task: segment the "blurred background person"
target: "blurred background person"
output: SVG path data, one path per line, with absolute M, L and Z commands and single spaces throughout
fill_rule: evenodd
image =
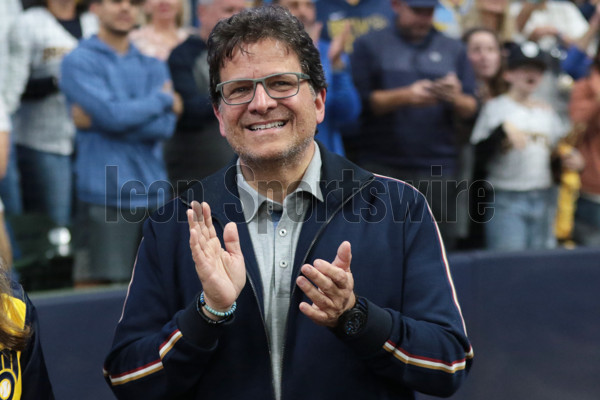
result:
M 349 38 L 346 43 L 345 52 L 350 55 L 353 51 L 353 45 L 356 39 L 372 31 L 378 31 L 394 25 L 394 14 L 390 0 L 319 0 L 316 4 L 316 19 L 323 24 L 323 28 L 321 32 L 321 37 L 326 40 L 331 40 L 345 31 L 348 24 L 351 26 Z
M 4 103 L 5 93 L 5 88 L 7 84 L 7 76 L 10 75 L 9 66 L 9 45 L 8 36 L 10 29 L 17 17 L 22 11 L 22 5 L 20 0 L 5 0 L 0 2 L 0 95 Z M 0 179 L 0 197 L 3 199 L 6 215 L 18 215 L 22 213 L 22 201 L 18 169 L 16 160 L 14 140 L 11 133 L 8 163 L 4 177 Z
M 491 188 L 485 180 L 485 171 L 475 169 L 475 158 L 473 145 L 469 142 L 477 116 L 476 114 L 471 118 L 458 121 L 456 128 L 461 153 L 459 159 L 459 182 L 466 182 L 468 190 L 457 198 L 457 221 L 461 248 L 481 248 L 485 246 L 485 239 L 483 225 L 485 221 L 485 210 L 488 194 Z M 503 77 L 503 64 L 502 45 L 498 34 L 489 28 L 477 27 L 469 30 L 464 34 L 463 40 L 467 47 L 467 56 L 473 68 L 476 79 L 476 88 L 475 95 L 481 108 L 489 100 L 506 92 L 506 83 Z
M 600 30 L 600 5 L 597 5 L 593 8 L 594 12 L 589 19 L 589 27 L 585 34 L 571 44 L 568 48 L 566 54 L 561 62 L 561 68 L 575 80 L 582 78 L 588 75 L 596 53 L 589 53 L 591 47 L 598 43 L 598 33 Z
M 573 89 L 570 106 L 570 114 L 574 124 L 581 124 L 584 132 L 577 147 L 586 162 L 581 174 L 581 185 L 579 197 L 576 204 L 573 238 L 578 244 L 600 246 L 600 52 L 597 52 L 593 62 L 589 76 L 576 82 Z
M 2 98 L 0 96 L 0 179 L 2 179 L 5 175 L 8 163 L 10 144 L 10 123 L 8 115 L 6 112 Z M 10 268 L 12 265 L 12 253 L 10 241 L 5 223 L 4 206 L 0 195 L 0 263 L 4 262 L 5 265 Z
M 2 369 L 2 381 L 0 396 L 5 399 L 36 400 L 53 400 L 54 396 L 48 374 L 40 339 L 39 323 L 36 310 L 21 286 L 9 278 L 9 269 L 0 257 L 0 341 Z
M 548 67 L 540 84 L 534 95 L 538 98 L 548 102 L 559 115 L 567 130 L 570 124 L 568 105 L 573 80 L 562 70 L 561 61 L 566 55 L 567 49 L 583 36 L 589 28 L 588 23 L 579 10 L 571 1 L 543 0 L 528 0 L 520 2 L 512 2 L 510 10 L 511 15 L 515 20 L 516 28 L 513 40 L 517 43 L 532 41 L 538 44 L 542 50 L 549 54 Z
M 170 198 L 171 193 L 162 156 L 162 143 L 173 134 L 177 115 L 181 110 L 180 98 L 174 93 L 166 64 L 158 59 L 141 54 L 127 38 L 137 20 L 143 0 L 94 0 L 90 8 L 99 17 L 99 33 L 81 42 L 62 62 L 60 86 L 68 99 L 77 128 L 76 142 L 77 154 L 75 163 L 79 221 L 75 257 L 74 280 L 77 287 L 129 281 L 131 275 L 142 226 L 148 212 L 156 209 Z
M 57 226 L 68 226 L 71 221 L 73 189 L 72 184 L 73 179 L 72 160 L 75 129 L 67 109 L 65 96 L 59 90 L 60 65 L 64 56 L 76 47 L 79 39 L 90 36 L 97 31 L 97 21 L 94 15 L 82 12 L 75 0 L 46 0 L 43 6 L 30 7 L 16 19 L 9 34 L 10 45 L 9 72 L 4 90 L 4 96 L 9 113 L 13 113 L 13 130 L 25 212 L 33 212 L 48 215 Z
M 504 93 L 506 86 L 503 76 L 503 68 L 502 43 L 497 33 L 489 28 L 477 27 L 469 30 L 464 34 L 463 39 L 467 47 L 467 56 L 474 70 L 477 84 L 477 88 L 475 93 L 479 101 L 483 103 L 492 98 Z
M 161 60 L 166 61 L 172 50 L 186 39 L 189 33 L 183 26 L 184 19 L 184 0 L 146 0 L 144 7 L 145 18 L 146 22 L 140 28 L 136 29 L 130 33 L 129 38 L 134 44 L 143 54 L 157 58 Z
M 550 167 L 550 155 L 558 141 L 566 132 L 557 113 L 547 104 L 532 97 L 541 80 L 547 66 L 544 55 L 535 43 L 527 41 L 524 45 L 511 47 L 504 76 L 508 84 L 508 92 L 488 101 L 484 106 L 477 120 L 471 140 L 476 146 L 477 155 L 487 169 L 487 179 L 493 187 L 493 207 L 488 208 L 485 227 L 486 247 L 491 250 L 516 250 L 553 248 L 556 244 L 553 229 L 556 207 L 556 193 Z M 579 161 L 577 154 L 564 155 L 563 163 L 573 165 Z
M 475 97 L 475 78 L 472 67 L 467 59 L 465 45 L 458 40 L 447 37 L 433 28 L 433 15 L 437 0 L 394 0 L 392 4 L 396 14 L 396 26 L 367 34 L 356 41 L 351 59 L 354 82 L 362 101 L 361 127 L 356 146 L 358 163 L 368 170 L 407 181 L 417 187 L 427 198 L 438 223 L 447 248 L 454 248 L 457 242 L 456 208 L 458 161 L 459 149 L 454 120 L 472 118 L 478 109 Z
M 190 35 L 186 40 L 174 49 L 168 59 L 168 65 L 172 77 L 174 89 L 181 97 L 183 104 L 183 111 L 178 121 L 175 134 L 164 145 L 164 156 L 170 182 L 178 193 L 187 186 L 187 182 L 199 180 L 215 172 L 226 164 L 234 155 L 225 138 L 220 135 L 218 122 L 214 115 L 209 90 L 209 79 L 206 42 L 211 31 L 218 21 L 228 17 L 246 8 L 247 0 L 201 0 L 196 8 L 200 26 L 195 34 Z
M 344 53 L 345 44 L 350 40 L 351 26 L 348 22 L 344 31 L 334 38 L 331 42 L 320 38 L 323 24 L 316 21 L 316 4 L 311 0 L 277 0 L 273 2 L 289 9 L 291 13 L 301 21 L 317 47 L 321 56 L 321 61 L 328 86 L 327 91 L 325 119 L 318 126 L 318 133 L 316 137 L 327 149 L 340 155 L 345 156 L 345 151 L 340 128 L 345 124 L 353 123 L 359 117 L 361 109 L 360 98 L 352 81 L 348 57 Z
M 510 0 L 440 0 L 440 4 L 436 8 L 434 15 L 434 24 L 437 29 L 449 36 L 456 38 L 460 38 L 469 30 L 476 27 L 481 27 L 489 29 L 497 33 L 500 38 L 503 42 L 511 39 L 514 32 L 514 19 L 510 14 Z

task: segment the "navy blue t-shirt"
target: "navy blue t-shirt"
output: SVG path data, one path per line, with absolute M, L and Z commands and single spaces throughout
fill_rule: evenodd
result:
M 419 80 L 425 79 L 434 80 L 454 72 L 462 83 L 463 93 L 475 94 L 475 79 L 473 70 L 466 56 L 466 51 L 463 43 L 432 30 L 424 42 L 417 45 L 405 41 L 395 28 L 388 28 L 364 36 L 356 41 L 351 59 L 354 82 L 363 102 L 362 123 L 358 139 L 358 161 L 374 161 L 396 168 L 429 171 L 432 165 L 441 165 L 444 171 L 451 173 L 455 169 L 458 151 L 454 129 L 454 112 L 451 105 L 442 103 L 426 107 L 403 107 L 391 113 L 380 116 L 373 116 L 369 111 L 368 99 L 373 91 L 406 87 Z

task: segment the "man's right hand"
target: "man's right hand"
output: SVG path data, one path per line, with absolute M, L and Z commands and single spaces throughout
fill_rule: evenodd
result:
M 71 108 L 71 116 L 75 126 L 79 129 L 84 130 L 91 128 L 92 122 L 91 118 L 78 104 L 73 104 Z
M 433 82 L 429 80 L 423 79 L 425 80 L 419 80 L 415 82 L 409 87 L 411 94 L 411 105 L 416 106 L 427 106 L 436 104 L 437 100 L 435 96 L 432 91 L 433 89 Z
M 229 310 L 238 297 L 246 282 L 245 264 L 241 248 L 236 223 L 230 222 L 224 227 L 223 239 L 225 243 L 225 250 L 221 245 L 212 222 L 210 207 L 206 202 L 200 203 L 193 201 L 187 215 L 190 233 L 190 247 L 195 264 L 196 271 L 203 287 L 205 301 L 208 306 L 218 311 L 225 311 Z

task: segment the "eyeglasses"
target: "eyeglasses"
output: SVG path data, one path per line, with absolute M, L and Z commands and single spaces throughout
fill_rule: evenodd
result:
M 237 79 L 219 83 L 216 87 L 226 105 L 238 105 L 250 103 L 254 99 L 257 83 L 261 83 L 267 94 L 274 99 L 282 99 L 295 96 L 299 91 L 300 84 L 301 80 L 306 80 L 311 79 L 307 74 L 294 72 L 288 72 L 269 75 L 262 78 L 252 79 Z

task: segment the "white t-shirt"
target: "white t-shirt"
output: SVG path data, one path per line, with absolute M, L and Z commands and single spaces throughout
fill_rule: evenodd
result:
M 527 144 L 522 150 L 510 149 L 495 156 L 488 161 L 488 174 L 487 179 L 495 189 L 518 191 L 524 191 L 549 188 L 552 184 L 550 161 L 551 150 L 560 138 L 566 134 L 566 130 L 557 113 L 550 107 L 541 103 L 537 106 L 527 107 L 506 95 L 502 95 L 488 101 L 484 106 L 477 120 L 471 136 L 471 143 L 476 144 L 488 138 L 497 127 L 509 120 L 516 128 L 530 133 L 527 140 Z
M 1 97 L 0 98 L 0 132 L 7 132 L 11 129 L 9 116 L 8 115 L 3 101 Z

